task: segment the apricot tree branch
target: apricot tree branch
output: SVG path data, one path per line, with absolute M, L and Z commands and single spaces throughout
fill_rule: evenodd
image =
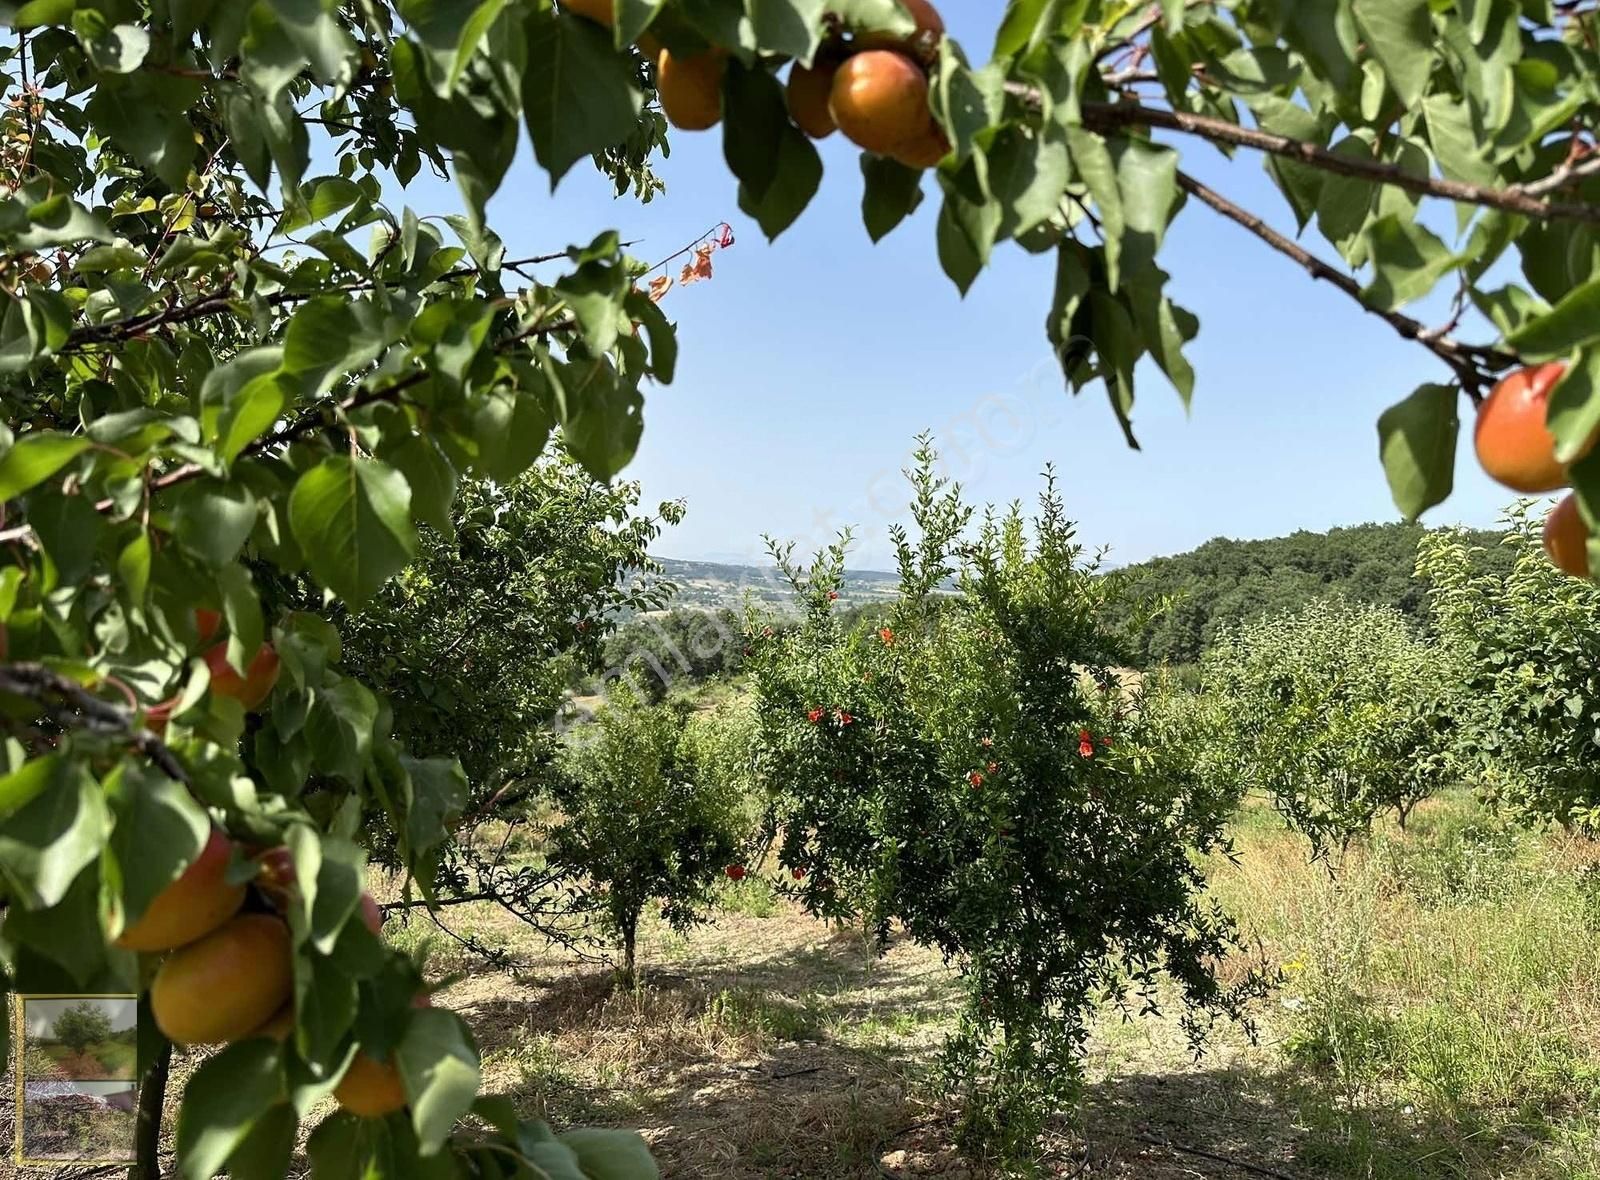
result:
M 64 728 L 81 728 L 95 734 L 127 741 L 172 779 L 188 787 L 191 777 L 164 742 L 151 731 L 134 724 L 134 711 L 98 698 L 77 682 L 40 663 L 23 662 L 0 664 L 0 692 L 28 698 L 43 705 L 51 719 Z
M 1300 265 L 1314 278 L 1328 282 L 1357 302 L 1364 310 L 1384 320 L 1402 337 L 1422 344 L 1455 372 L 1469 396 L 1478 401 L 1487 374 L 1511 367 L 1520 361 L 1515 355 L 1493 348 L 1464 344 L 1455 340 L 1446 333 L 1431 330 L 1410 316 L 1372 305 L 1354 278 L 1314 255 L 1264 222 L 1259 216 L 1244 209 L 1186 173 L 1179 171 L 1177 176 L 1179 187 L 1211 208 L 1251 232 L 1261 240 Z
M 1394 163 L 1338 154 L 1313 143 L 1203 115 L 1150 107 L 1138 102 L 1085 102 L 1080 106 L 1084 125 L 1102 133 L 1120 133 L 1131 127 L 1158 128 L 1197 136 L 1215 142 L 1239 146 L 1290 159 L 1316 169 L 1394 187 L 1418 194 L 1517 213 L 1540 220 L 1564 220 L 1600 224 L 1600 204 L 1547 201 L 1535 185 L 1498 188 L 1410 173 Z M 1039 90 L 1025 83 L 1007 83 L 1007 92 L 1027 103 L 1040 104 Z

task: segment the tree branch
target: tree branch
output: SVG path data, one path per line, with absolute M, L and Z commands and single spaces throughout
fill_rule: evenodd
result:
M 1485 372 L 1496 372 L 1520 363 L 1515 355 L 1492 348 L 1462 344 L 1446 334 L 1429 330 L 1421 322 L 1403 314 L 1374 306 L 1367 299 L 1358 283 L 1349 275 L 1313 255 L 1295 242 L 1266 224 L 1260 217 L 1242 208 L 1181 170 L 1178 174 L 1178 186 L 1214 210 L 1248 230 L 1264 242 L 1300 265 L 1314 278 L 1328 282 L 1357 302 L 1364 310 L 1384 320 L 1403 338 L 1421 343 L 1454 371 L 1468 394 L 1475 400 L 1481 396 L 1481 386 L 1486 383 Z
M 1600 204 L 1557 202 L 1542 198 L 1538 184 L 1497 189 L 1444 178 L 1415 175 L 1392 163 L 1336 154 L 1320 145 L 1202 115 L 1154 108 L 1135 102 L 1084 102 L 1081 109 L 1084 125 L 1102 133 L 1121 133 L 1132 127 L 1158 128 L 1197 136 L 1215 142 L 1244 147 L 1289 159 L 1328 172 L 1399 188 L 1418 194 L 1503 210 L 1539 220 L 1565 220 L 1600 224 Z M 1041 98 L 1036 88 L 1023 83 L 1007 83 L 1007 93 L 1037 106 Z
M 0 663 L 0 691 L 37 701 L 44 705 L 52 719 L 64 727 L 82 728 L 96 734 L 126 740 L 172 779 L 186 786 L 191 784 L 190 776 L 172 752 L 156 734 L 134 724 L 134 711 L 97 698 L 80 684 L 40 663 Z

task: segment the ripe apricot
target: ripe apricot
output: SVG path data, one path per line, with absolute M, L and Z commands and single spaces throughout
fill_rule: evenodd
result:
M 194 618 L 200 644 L 209 643 L 219 631 L 223 618 L 220 612 L 207 608 L 197 608 L 194 612 Z
M 198 857 L 151 902 L 139 919 L 127 927 L 115 943 L 124 949 L 146 952 L 167 950 L 190 943 L 214 931 L 235 914 L 244 900 L 245 890 L 243 884 L 228 884 L 226 874 L 233 846 L 223 832 L 214 828 Z
M 901 54 L 886 50 L 872 50 L 852 56 L 837 70 L 830 94 L 830 111 L 839 129 L 858 146 L 881 155 L 889 155 L 917 138 L 924 131 L 929 115 L 927 79 L 920 68 Z
M 361 895 L 359 907 L 363 921 L 374 935 L 380 934 L 384 919 L 382 910 L 371 894 L 365 892 Z
M 726 53 L 716 49 L 686 57 L 676 57 L 665 47 L 659 54 L 657 69 L 657 87 L 663 111 L 671 124 L 682 130 L 706 130 L 718 124 L 722 118 L 721 88 L 726 66 Z
M 358 1053 L 333 1093 L 342 1108 L 362 1118 L 381 1118 L 402 1108 L 408 1103 L 403 1082 L 393 1056 L 381 1062 L 363 1051 Z M 432 1006 L 429 997 L 423 993 L 412 1001 L 413 1008 L 426 1008 Z
M 286 1003 L 274 1015 L 248 1035 L 247 1039 L 265 1038 L 283 1042 L 293 1033 L 296 1021 L 295 1011 L 292 1003 Z
M 217 695 L 228 696 L 239 700 L 247 712 L 256 710 L 270 694 L 277 680 L 280 669 L 279 657 L 270 643 L 263 643 L 242 677 L 227 661 L 227 645 L 224 641 L 208 649 L 205 658 L 211 674 L 211 691 Z
M 916 25 L 915 31 L 907 37 L 901 38 L 889 33 L 875 32 L 865 33 L 856 38 L 855 43 L 860 49 L 886 49 L 909 48 L 922 57 L 930 56 L 945 32 L 945 26 L 941 16 L 929 0 L 900 0 L 901 6 L 911 15 Z
M 797 62 L 792 68 L 787 81 L 786 94 L 788 109 L 795 123 L 811 138 L 822 139 L 833 133 L 838 128 L 829 109 L 829 100 L 837 65 L 819 63 L 808 69 Z
M 1549 392 L 1566 369 L 1563 363 L 1554 362 L 1517 370 L 1500 381 L 1479 408 L 1474 436 L 1477 455 L 1485 472 L 1504 485 L 1523 494 L 1538 494 L 1555 490 L 1567 484 L 1565 466 L 1555 458 L 1555 441 L 1546 424 Z M 1594 445 L 1592 436 L 1578 457 Z
M 942 128 L 930 115 L 922 133 L 892 153 L 894 159 L 908 167 L 923 169 L 934 167 L 951 151 L 951 145 Z
M 276 916 L 254 913 L 237 916 L 202 938 L 172 952 L 159 969 L 151 986 L 150 1003 L 157 1025 L 170 1040 L 181 1045 L 229 1043 L 247 1037 L 269 1019 L 290 999 L 293 984 L 290 939 L 287 925 Z
M 1575 577 L 1587 578 L 1591 575 L 1587 548 L 1589 530 L 1580 513 L 1575 496 L 1569 493 L 1547 516 L 1543 532 L 1544 547 L 1552 564 L 1562 571 Z

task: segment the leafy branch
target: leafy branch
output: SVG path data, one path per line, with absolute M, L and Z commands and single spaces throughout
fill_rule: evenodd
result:
M 135 724 L 135 711 L 98 698 L 79 683 L 39 662 L 0 664 L 0 693 L 27 698 L 43 705 L 48 717 L 63 728 L 80 728 L 98 736 L 127 741 L 172 779 L 187 786 L 191 781 L 190 776 L 164 742 L 151 731 Z
M 1403 338 L 1416 341 L 1432 352 L 1456 373 L 1468 395 L 1475 400 L 1480 399 L 1486 372 L 1496 372 L 1519 364 L 1519 358 L 1511 353 L 1490 347 L 1470 345 L 1456 341 L 1445 332 L 1433 331 L 1410 316 L 1374 305 L 1350 275 L 1319 258 L 1264 222 L 1262 218 L 1236 204 L 1186 173 L 1179 171 L 1178 186 L 1217 212 L 1238 224 L 1267 244 L 1301 266 L 1315 279 L 1326 281 L 1353 299 L 1366 311 L 1384 320 Z
M 1394 163 L 1341 155 L 1317 144 L 1199 114 L 1155 108 L 1136 102 L 1084 102 L 1081 109 L 1084 125 L 1102 133 L 1121 133 L 1132 127 L 1158 128 L 1198 136 L 1212 142 L 1247 148 L 1286 158 L 1319 170 L 1402 189 L 1412 193 L 1502 210 L 1541 220 L 1563 220 L 1600 224 L 1600 204 L 1548 201 L 1542 194 L 1572 181 L 1574 169 L 1565 170 L 1559 183 L 1551 187 L 1545 179 L 1526 186 L 1499 188 L 1411 173 Z M 1007 83 L 1006 92 L 1037 107 L 1042 98 L 1037 88 L 1021 83 Z

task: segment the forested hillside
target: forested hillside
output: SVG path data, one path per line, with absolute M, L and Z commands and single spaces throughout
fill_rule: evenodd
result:
M 1300 531 L 1286 537 L 1247 541 L 1216 538 L 1185 554 L 1155 559 L 1119 570 L 1117 576 L 1138 579 L 1148 593 L 1173 597 L 1170 609 L 1135 637 L 1135 660 L 1141 667 L 1159 663 L 1184 664 L 1195 661 L 1222 628 L 1267 613 L 1293 610 L 1316 598 L 1337 594 L 1358 602 L 1391 605 L 1418 621 L 1424 613 L 1424 584 L 1414 573 L 1418 539 L 1427 531 L 1420 524 L 1363 524 L 1321 533 Z M 1511 558 L 1498 543 L 1503 533 L 1484 530 L 1469 534 L 1473 543 L 1484 548 L 1484 561 L 1509 566 Z

